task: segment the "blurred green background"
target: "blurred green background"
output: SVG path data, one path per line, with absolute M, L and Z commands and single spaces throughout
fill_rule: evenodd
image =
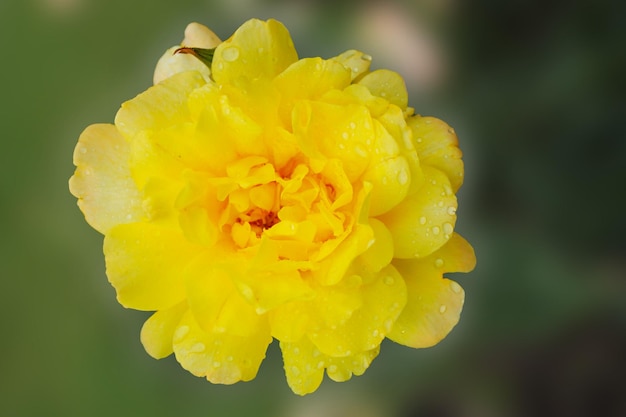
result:
M 625 2 L 519 2 L 442 0 L 370 2 L 211 0 L 0 0 L 0 60 L 2 148 L 0 155 L 1 273 L 0 416 L 398 416 L 626 416 L 626 244 L 623 212 L 626 201 L 626 105 Z M 293 395 L 285 383 L 279 349 L 273 344 L 256 380 L 228 387 L 214 386 L 183 371 L 171 357 L 157 362 L 144 353 L 138 334 L 147 313 L 123 310 L 104 276 L 101 236 L 86 225 L 66 184 L 73 171 L 72 152 L 80 131 L 93 122 L 111 122 L 119 105 L 150 86 L 154 64 L 166 48 L 180 42 L 185 25 L 192 20 L 206 24 L 224 39 L 249 17 L 278 18 L 290 29 L 300 55 L 329 57 L 354 47 L 374 55 L 374 66 L 395 69 L 406 78 L 416 112 L 440 117 L 456 128 L 465 156 L 467 181 L 461 191 L 458 229 L 475 247 L 479 261 L 475 272 L 454 277 L 466 288 L 466 302 L 460 325 L 437 347 L 418 351 L 385 342 L 380 355 L 364 375 L 342 385 L 326 380 L 315 394 L 302 398 Z

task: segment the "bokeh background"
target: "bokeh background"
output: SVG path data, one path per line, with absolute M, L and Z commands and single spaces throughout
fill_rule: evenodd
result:
M 290 417 L 335 416 L 393 417 L 588 416 L 626 416 L 626 223 L 623 216 L 626 200 L 626 63 L 625 2 L 601 0 L 593 2 L 555 0 L 550 2 L 431 0 L 405 2 L 201 0 L 0 0 L 0 275 L 0 416 L 267 416 Z M 374 67 L 395 69 L 406 78 L 412 104 L 418 113 L 439 116 L 457 129 L 465 156 L 467 181 L 461 191 L 458 229 L 475 247 L 479 263 L 474 272 L 454 277 L 466 288 L 466 302 L 460 325 L 437 347 L 416 351 L 387 342 L 366 374 L 342 385 L 326 380 L 315 394 L 302 398 L 293 395 L 285 383 L 279 349 L 273 344 L 256 380 L 228 387 L 214 386 L 183 371 L 172 358 L 156 362 L 143 351 L 138 332 L 148 313 L 125 310 L 118 304 L 104 274 L 101 236 L 86 225 L 66 184 L 73 171 L 72 152 L 80 131 L 93 122 L 111 122 L 119 105 L 150 86 L 154 63 L 167 47 L 179 43 L 186 23 L 199 20 L 225 39 L 249 17 L 278 18 L 290 29 L 300 55 L 330 57 L 353 47 L 374 55 Z

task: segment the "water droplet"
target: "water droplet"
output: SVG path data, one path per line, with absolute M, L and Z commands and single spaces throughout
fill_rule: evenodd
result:
M 351 129 L 355 129 L 356 127 L 356 123 L 354 122 L 350 122 L 349 126 Z
M 206 347 L 204 344 L 205 343 L 198 342 L 190 347 L 189 352 L 196 353 L 200 353 L 204 351 L 205 351 Z
M 383 176 L 381 180 L 381 181 L 383 185 L 387 185 L 388 183 L 388 177 L 384 176 Z
M 345 144 L 341 143 L 339 143 L 338 147 L 342 150 L 346 149 L 345 148 Z
M 392 276 L 388 276 L 384 278 L 384 283 L 387 285 L 393 285 L 395 281 L 395 280 Z
M 445 234 L 449 235 L 453 233 L 453 227 L 451 223 L 446 222 L 446 223 L 443 224 L 443 230 Z
M 459 293 L 460 293 L 462 289 L 460 285 L 457 283 L 453 281 L 450 283 L 450 287 L 453 292 L 458 294 Z
M 439 235 L 440 231 L 440 228 L 438 226 L 434 226 L 433 228 L 432 226 L 432 233 L 435 235 Z
M 367 157 L 367 151 L 362 145 L 358 145 L 355 147 L 355 151 L 359 156 L 363 157 Z
M 222 52 L 222 57 L 225 61 L 230 62 L 232 62 L 238 59 L 239 55 L 239 49 L 234 46 L 233 46 L 225 48 Z
M 232 362 L 234 360 L 233 356 L 228 356 L 227 359 L 228 362 Z
M 386 332 L 390 332 L 393 325 L 393 321 L 390 319 L 389 319 L 384 322 L 383 326 Z
M 421 225 L 425 225 L 427 220 L 425 216 L 421 216 L 423 217 L 420 217 L 419 222 Z
M 314 357 L 318 357 L 321 353 L 319 350 L 315 349 L 314 349 L 312 353 L 313 358 Z
M 300 369 L 296 366 L 292 366 L 291 369 L 291 371 L 294 376 L 298 376 L 300 373 Z
M 456 214 L 456 210 L 457 210 L 454 206 L 450 206 L 449 208 L 448 206 L 447 213 L 451 216 L 452 216 Z
M 423 139 L 422 137 L 418 137 L 416 140 L 417 143 L 422 143 Z
M 322 369 L 325 365 L 325 362 L 324 361 L 320 361 L 319 363 L 318 361 L 317 367 L 318 369 Z
M 80 148 L 80 153 L 85 154 L 87 153 L 87 148 L 83 146 L 81 147 Z
M 293 352 L 295 355 L 299 355 L 300 353 L 300 352 L 299 348 L 295 347 L 293 350 Z
M 398 174 L 398 181 L 400 185 L 406 185 L 408 182 L 409 177 L 408 176 L 408 172 L 405 170 L 401 170 Z
M 263 47 L 259 47 L 258 49 L 258 53 L 260 54 L 264 53 L 264 49 Z
M 443 314 L 446 312 L 447 308 L 445 305 L 441 305 L 439 309 L 439 311 L 442 315 Z
M 331 373 L 335 373 L 337 370 L 337 366 L 335 365 L 331 365 L 328 367 L 328 371 Z
M 217 361 L 214 361 L 213 363 L 213 367 L 216 368 L 222 367 L 221 366 L 221 362 Z
M 435 267 L 439 268 L 443 266 L 444 262 L 443 259 L 439 258 L 437 258 L 434 263 L 435 265 Z
M 176 329 L 175 333 L 174 334 L 174 341 L 179 341 L 185 337 L 189 331 L 189 326 L 185 325 L 183 325 Z
M 342 138 L 345 140 L 346 140 L 350 137 L 349 136 L 348 132 L 343 132 L 342 134 Z
M 380 333 L 378 329 L 374 329 L 376 330 L 373 330 L 372 335 L 374 337 L 378 337 Z
M 439 206 L 437 207 L 443 207 L 444 205 L 443 199 L 442 201 L 439 201 L 437 205 Z

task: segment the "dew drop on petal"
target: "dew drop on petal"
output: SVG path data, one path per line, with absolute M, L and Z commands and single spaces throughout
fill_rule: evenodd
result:
M 342 134 L 342 138 L 345 140 L 346 140 L 350 137 L 349 136 L 348 132 L 343 132 Z
M 359 156 L 363 157 L 367 157 L 367 151 L 362 145 L 358 145 L 355 147 L 355 151 Z
M 291 369 L 291 371 L 294 376 L 298 376 L 300 373 L 300 369 L 296 366 L 292 366 Z
M 189 326 L 185 325 L 184 325 L 177 328 L 174 334 L 174 341 L 179 341 L 183 339 L 187 334 L 189 331 Z
M 225 61 L 230 62 L 232 62 L 238 59 L 239 55 L 239 49 L 234 46 L 233 46 L 225 48 L 222 52 L 222 57 Z
M 434 263 L 435 265 L 435 267 L 439 268 L 443 266 L 444 262 L 443 259 L 439 258 L 437 258 Z
M 425 216 L 421 216 L 423 217 L 420 217 L 419 222 L 421 225 L 425 225 L 427 221 L 427 220 Z
M 199 342 L 195 344 L 189 349 L 190 352 L 195 353 L 200 353 L 204 351 L 205 351 L 206 347 L 204 344 L 204 343 Z
M 393 285 L 395 281 L 393 277 L 392 276 L 388 276 L 384 278 L 384 283 L 387 285 Z
M 447 308 L 445 305 L 441 305 L 439 309 L 439 311 L 442 315 L 443 314 L 446 312 Z
M 351 129 L 355 129 L 356 127 L 356 126 L 355 122 L 350 122 L 349 126 Z
M 443 224 L 443 230 L 445 234 L 449 235 L 453 233 L 453 227 L 451 223 L 446 222 L 446 223 Z
M 221 362 L 217 361 L 214 361 L 213 364 L 212 364 L 214 368 L 219 368 L 221 366 Z
M 386 332 L 389 332 L 391 329 L 393 325 L 393 321 L 390 319 L 389 319 L 385 321 L 383 325 Z
M 83 146 L 81 147 L 80 148 L 80 153 L 85 154 L 87 153 L 87 148 Z
M 433 228 L 432 226 L 432 233 L 435 235 L 439 235 L 440 231 L 440 228 L 438 226 L 434 226 Z
M 456 210 L 457 210 L 454 206 L 450 206 L 449 208 L 448 206 L 447 213 L 452 216 L 456 214 Z
M 406 185 L 408 181 L 408 172 L 405 170 L 401 170 L 398 174 L 398 183 L 402 185 Z
M 335 365 L 331 365 L 328 367 L 328 371 L 332 373 L 336 372 L 337 370 L 337 366 Z

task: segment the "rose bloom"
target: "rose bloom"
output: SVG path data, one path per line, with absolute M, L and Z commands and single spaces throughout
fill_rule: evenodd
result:
M 434 346 L 457 324 L 464 299 L 462 287 L 442 275 L 447 272 L 469 272 L 475 265 L 474 249 L 454 231 L 457 207 L 456 192 L 463 182 L 464 168 L 455 132 L 441 120 L 413 114 L 402 77 L 390 70 L 369 71 L 371 57 L 353 50 L 330 59 L 298 58 L 288 31 L 278 21 L 249 20 L 224 42 L 204 26 L 189 24 L 183 44 L 187 47 L 216 48 L 210 67 L 192 55 L 174 54 L 174 46 L 158 62 L 152 87 L 120 107 L 113 124 L 92 124 L 81 134 L 74 153 L 75 172 L 69 186 L 89 224 L 103 234 L 107 276 L 123 307 L 155 312 L 141 329 L 141 340 L 148 354 L 159 359 L 174 353 L 183 368 L 214 383 L 229 384 L 254 378 L 273 338 L 279 340 L 288 385 L 297 395 L 315 392 L 325 373 L 337 382 L 362 374 L 377 355 L 384 338 L 415 348 Z

